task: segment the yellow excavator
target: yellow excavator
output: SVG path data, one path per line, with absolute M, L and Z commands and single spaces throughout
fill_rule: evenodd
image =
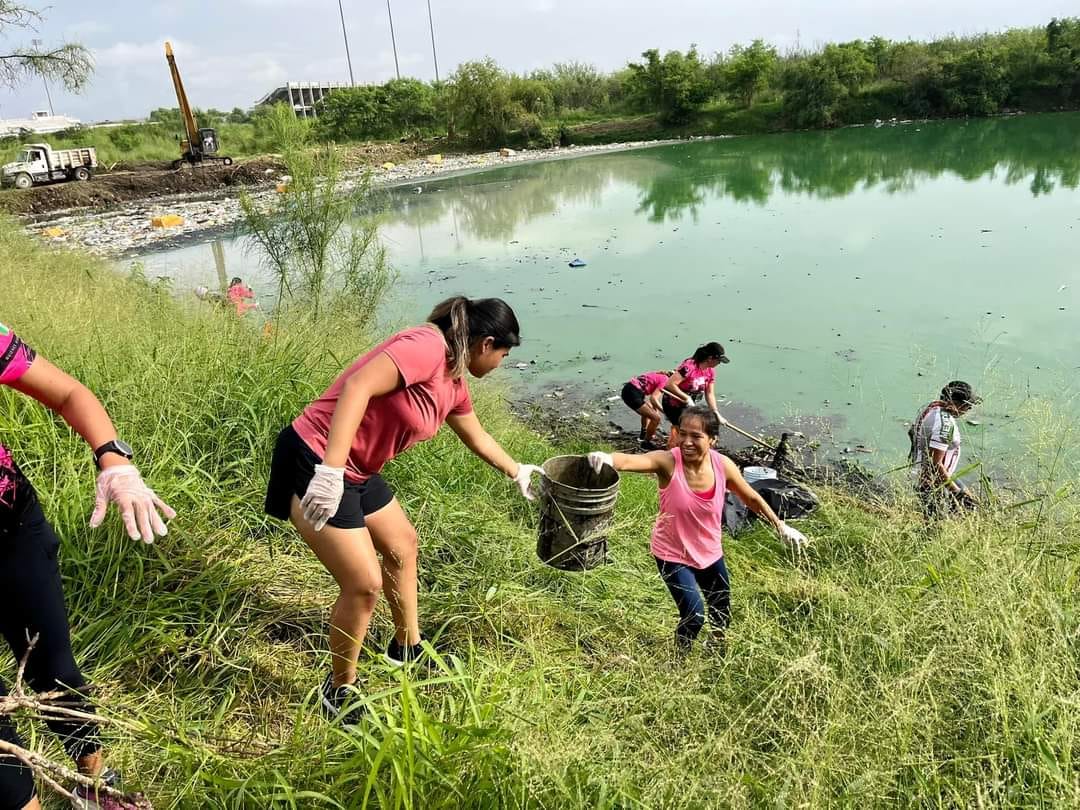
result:
M 186 137 L 181 143 L 181 158 L 172 162 L 172 169 L 180 169 L 185 163 L 195 166 L 211 163 L 230 165 L 234 162 L 231 157 L 218 155 L 218 137 L 215 129 L 207 127 L 199 128 L 188 100 L 176 63 L 171 44 L 166 41 L 165 46 L 166 59 L 170 69 Z

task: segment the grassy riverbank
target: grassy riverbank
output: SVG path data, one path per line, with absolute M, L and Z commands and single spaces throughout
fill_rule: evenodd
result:
M 647 552 L 656 486 L 642 477 L 623 480 L 611 565 L 586 574 L 562 574 L 541 566 L 534 554 L 536 515 L 506 484 L 445 433 L 393 463 L 386 474 L 421 533 L 422 625 L 446 649 L 445 668 L 428 679 L 407 680 L 372 660 L 361 669 L 374 716 L 359 734 L 330 728 L 319 718 L 312 695 L 327 665 L 323 629 L 334 586 L 297 537 L 260 514 L 272 437 L 370 339 L 342 323 L 318 332 L 285 324 L 270 341 L 245 323 L 173 300 L 167 291 L 118 277 L 95 260 L 42 250 L 7 226 L 0 230 L 0 319 L 101 395 L 154 487 L 181 513 L 166 539 L 148 548 L 126 540 L 115 518 L 97 532 L 86 529 L 94 478 L 87 448 L 45 411 L 8 390 L 0 391 L 0 434 L 37 485 L 63 541 L 62 562 L 77 653 L 108 712 L 146 723 L 146 733 L 109 732 L 113 760 L 159 807 L 623 808 L 793 806 L 1072 806 L 1078 802 L 1080 605 L 1075 514 L 1066 500 L 1032 526 L 1025 510 L 954 523 L 929 536 L 905 508 L 866 511 L 840 493 L 824 493 L 824 509 L 803 527 L 818 541 L 810 561 L 795 566 L 763 530 L 727 542 L 736 606 L 727 659 L 700 653 L 681 665 L 667 655 L 674 612 Z M 536 463 L 557 452 L 508 416 L 496 387 L 475 386 L 481 418 L 516 457 Z M 390 615 L 380 608 L 373 636 L 386 641 Z M 34 743 L 55 754 L 56 742 L 39 735 Z

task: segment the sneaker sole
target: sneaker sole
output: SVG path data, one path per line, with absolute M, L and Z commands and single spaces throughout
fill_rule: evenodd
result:
M 388 655 L 389 654 L 384 653 L 383 658 L 386 663 L 395 668 L 400 668 L 404 666 L 407 662 L 401 660 L 395 659 Z

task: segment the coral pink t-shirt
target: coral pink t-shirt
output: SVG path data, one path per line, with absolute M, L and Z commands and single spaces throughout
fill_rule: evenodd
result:
M 709 450 L 715 477 L 712 493 L 698 493 L 690 489 L 686 481 L 680 448 L 672 448 L 676 469 L 667 487 L 659 491 L 660 509 L 652 534 L 651 551 L 655 557 L 668 562 L 687 565 L 697 568 L 705 568 L 723 557 L 722 540 L 722 519 L 726 488 L 726 477 L 721 454 L 714 450 Z
M 346 478 L 360 482 L 379 472 L 385 463 L 418 442 L 432 438 L 448 416 L 471 413 L 473 405 L 464 379 L 451 379 L 447 365 L 447 346 L 441 331 L 431 326 L 420 326 L 400 332 L 359 358 L 316 400 L 309 405 L 293 423 L 294 430 L 317 456 L 324 458 L 333 413 L 346 380 L 374 358 L 385 352 L 398 368 L 404 385 L 391 393 L 371 399 L 351 447 L 345 470 Z
M 629 382 L 636 387 L 640 389 L 647 395 L 651 395 L 657 390 L 662 388 L 666 385 L 669 375 L 658 371 L 642 374 L 633 378 Z

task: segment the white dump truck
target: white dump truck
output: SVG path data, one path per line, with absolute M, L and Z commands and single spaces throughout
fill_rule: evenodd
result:
M 0 171 L 0 181 L 4 185 L 26 190 L 33 185 L 70 180 L 84 181 L 89 179 L 98 165 L 96 151 L 94 147 L 83 147 L 68 149 L 53 149 L 50 145 L 43 143 L 25 144 L 16 161 L 3 165 Z

